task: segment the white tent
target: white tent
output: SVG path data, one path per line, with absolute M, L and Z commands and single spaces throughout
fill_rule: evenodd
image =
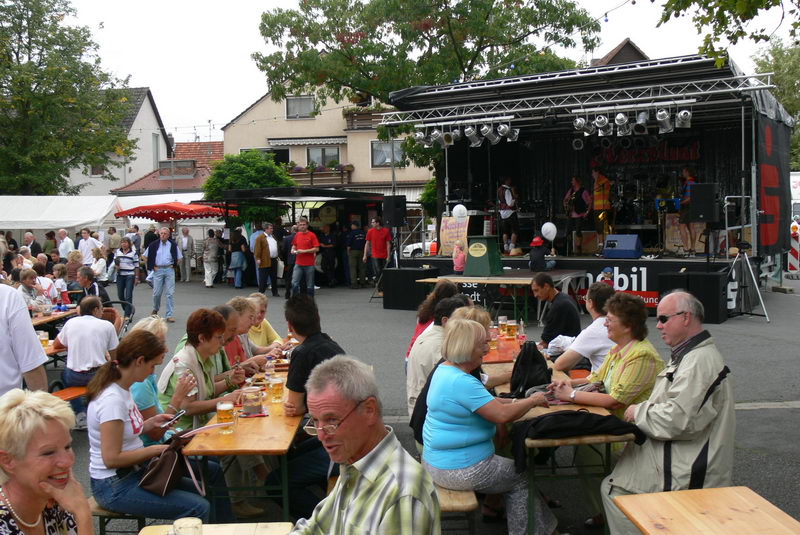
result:
M 19 230 L 23 229 L 44 230 L 56 230 L 60 228 L 73 229 L 84 227 L 96 228 L 106 219 L 108 215 L 120 210 L 116 197 L 112 196 L 0 196 L 0 230 Z

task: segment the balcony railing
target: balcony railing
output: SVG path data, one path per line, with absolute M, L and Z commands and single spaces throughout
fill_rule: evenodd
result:
M 344 115 L 346 122 L 346 130 L 355 130 L 376 129 L 381 121 L 382 117 L 379 112 L 371 111 L 346 111 Z
M 301 186 L 317 186 L 339 184 L 349 184 L 351 181 L 352 170 L 325 170 L 327 171 L 289 172 L 290 176 Z

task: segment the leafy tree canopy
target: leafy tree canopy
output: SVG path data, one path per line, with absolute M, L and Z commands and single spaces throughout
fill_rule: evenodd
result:
M 773 72 L 772 81 L 776 86 L 772 91 L 775 96 L 796 121 L 800 121 L 800 46 L 794 44 L 788 45 L 778 39 L 773 39 L 767 47 L 763 49 L 753 58 L 758 72 Z M 792 136 L 791 165 L 792 170 L 800 170 L 800 128 L 795 127 Z
M 691 13 L 693 22 L 700 33 L 705 32 L 701 52 L 716 58 L 720 65 L 725 59 L 725 45 L 723 39 L 732 44 L 736 44 L 739 40 L 748 38 L 757 41 L 767 41 L 776 28 L 754 27 L 751 22 L 760 14 L 772 8 L 778 8 L 782 10 L 781 24 L 788 18 L 791 25 L 790 35 L 795 38 L 800 27 L 800 17 L 798 17 L 799 0 L 667 0 L 664 4 L 663 15 L 658 25 L 666 23 L 672 19 Z
M 82 186 L 71 186 L 67 178 L 71 168 L 101 166 L 105 169 L 122 166 L 135 147 L 135 142 L 129 140 L 122 122 L 129 110 L 125 81 L 117 80 L 102 70 L 96 47 L 87 28 L 68 26 L 62 21 L 74 12 L 67 0 L 0 0 L 0 191 L 6 194 L 77 194 Z M 115 179 L 106 171 L 103 178 Z
M 282 165 L 275 163 L 273 155 L 254 150 L 234 155 L 227 155 L 220 161 L 215 164 L 211 175 L 204 184 L 205 200 L 220 200 L 224 198 L 224 191 L 228 190 L 291 186 L 297 185 Z M 253 206 L 241 206 L 239 210 L 239 221 L 243 222 L 256 221 L 272 221 L 278 216 L 283 214 L 285 210 Z

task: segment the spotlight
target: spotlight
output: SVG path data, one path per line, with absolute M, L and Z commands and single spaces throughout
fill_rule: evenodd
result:
M 477 133 L 477 129 L 473 126 L 467 126 L 464 131 L 465 136 L 471 141 L 470 147 L 476 147 L 480 146 L 483 142 L 483 138 L 481 138 Z
M 691 128 L 692 111 L 684 109 L 679 111 L 676 115 L 676 119 L 675 124 L 676 128 Z
M 593 124 L 587 122 L 586 118 L 578 117 L 573 122 L 574 129 L 583 132 L 587 136 L 594 134 L 596 130 Z
M 443 144 L 448 146 L 452 145 L 460 139 L 461 135 L 459 129 L 455 129 L 451 131 L 444 133 L 442 138 Z
M 620 141 L 620 147 L 623 149 L 630 149 L 633 145 L 633 139 L 635 138 L 629 137 L 623 137 Z
M 575 138 L 572 142 L 572 146 L 573 150 L 577 151 L 581 151 L 584 147 L 584 143 L 583 139 L 579 138 Z
M 602 129 L 608 125 L 609 123 L 608 117 L 604 115 L 599 115 L 597 116 L 596 116 L 593 123 L 598 129 Z
M 670 117 L 670 112 L 666 109 L 662 108 L 657 111 L 656 115 L 656 119 L 658 123 L 659 127 L 659 134 L 669 133 L 675 130 Z
M 426 137 L 422 140 L 422 144 L 424 148 L 430 148 L 433 146 L 433 142 L 429 136 L 427 137 Z
M 619 125 L 617 128 L 617 135 L 620 136 L 629 136 L 632 132 L 632 126 L 628 123 L 624 123 L 626 124 Z
M 622 126 L 628 124 L 629 120 L 628 115 L 620 112 L 615 116 L 615 120 L 614 121 L 617 126 Z
M 501 139 L 494 130 L 492 126 L 488 125 L 481 125 L 480 132 L 485 138 L 489 140 L 492 145 L 496 145 Z
M 433 141 L 439 141 L 442 136 L 442 132 L 438 129 L 434 129 L 430 134 L 430 139 Z
M 415 132 L 414 132 L 413 136 L 416 142 L 421 143 L 422 143 L 425 138 L 425 133 L 421 131 L 417 131 Z
M 636 123 L 633 127 L 633 132 L 638 135 L 643 135 L 647 133 L 647 125 L 649 118 L 649 111 L 640 111 L 637 115 L 636 119 Z
M 613 146 L 613 142 L 612 138 L 608 137 L 605 137 L 599 141 L 602 148 L 607 149 L 611 148 Z
M 497 129 L 497 133 L 501 136 L 505 137 L 509 134 L 511 130 L 510 125 L 504 124 L 500 124 Z
M 514 128 L 507 134 L 506 138 L 508 142 L 512 142 L 517 141 L 519 134 L 520 130 L 516 128 Z

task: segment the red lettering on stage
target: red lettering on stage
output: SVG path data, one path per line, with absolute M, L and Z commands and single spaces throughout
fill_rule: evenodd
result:
M 766 217 L 759 223 L 759 246 L 768 247 L 776 245 L 780 235 L 779 223 L 781 218 L 781 206 L 780 197 L 769 193 L 779 189 L 780 183 L 777 166 L 770 164 L 760 164 L 761 177 L 760 186 L 760 190 L 761 200 L 760 207 Z M 771 141 L 771 134 L 764 136 Z M 765 131 L 770 132 L 769 127 Z
M 632 149 L 623 149 L 611 147 L 602 150 L 600 158 L 595 158 L 592 165 L 613 164 L 648 163 L 663 161 L 695 161 L 700 159 L 700 140 L 695 140 L 688 144 L 679 146 L 670 145 L 669 140 L 663 140 L 655 147 Z

